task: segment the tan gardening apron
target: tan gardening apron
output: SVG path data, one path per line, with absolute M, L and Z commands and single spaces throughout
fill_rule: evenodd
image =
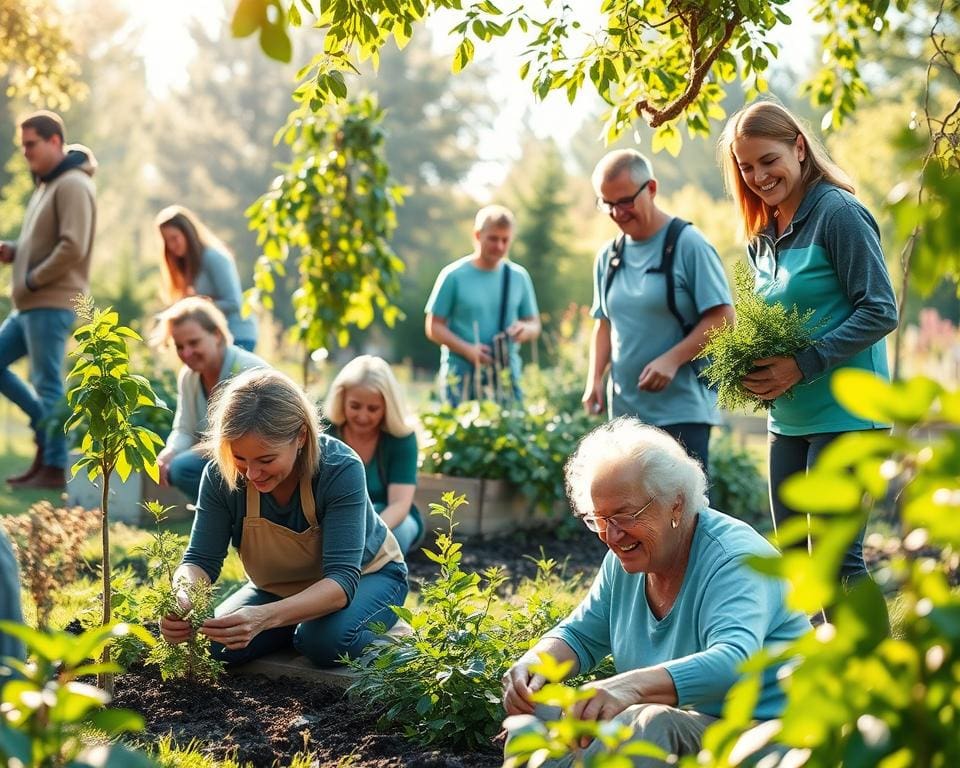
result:
M 281 525 L 262 518 L 260 514 L 260 494 L 249 481 L 246 488 L 246 506 L 239 555 L 246 573 L 250 579 L 259 589 L 284 597 L 296 594 L 320 580 L 322 571 L 322 531 L 317 522 L 315 501 L 310 478 L 305 475 L 300 478 L 299 489 L 302 511 L 309 525 L 308 529 L 299 533 Z M 389 562 L 403 562 L 402 554 L 394 534 L 388 528 L 386 537 L 376 556 L 362 570 L 362 574 L 376 572 Z

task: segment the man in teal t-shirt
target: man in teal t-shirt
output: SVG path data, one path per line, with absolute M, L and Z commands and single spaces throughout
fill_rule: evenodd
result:
M 606 213 L 622 232 L 621 265 L 611 272 L 612 247 L 604 247 L 597 256 L 593 277 L 594 295 L 591 314 L 595 318 L 583 402 L 586 411 L 599 414 L 608 404 L 610 419 L 627 414 L 670 433 L 708 472 L 709 462 L 709 437 L 712 426 L 722 423 L 716 404 L 716 393 L 705 387 L 689 363 L 701 350 L 710 330 L 734 319 L 731 294 L 721 262 L 715 249 L 693 225 L 682 228 L 676 240 L 673 258 L 673 292 L 676 309 L 685 322 L 683 328 L 669 307 L 666 296 L 667 280 L 661 268 L 666 234 L 673 217 L 657 206 L 658 183 L 648 158 L 631 149 L 609 152 L 597 165 L 592 176 L 599 210 Z M 605 388 L 604 379 L 609 371 L 609 380 Z
M 446 266 L 438 276 L 425 308 L 426 316 L 425 331 L 428 339 L 442 346 L 440 376 L 441 388 L 454 406 L 464 400 L 490 397 L 497 400 L 520 399 L 519 379 L 522 365 L 519 352 L 519 344 L 534 340 L 542 329 L 533 285 L 527 270 L 506 258 L 515 228 L 512 212 L 502 206 L 492 205 L 479 210 L 475 219 L 473 252 Z

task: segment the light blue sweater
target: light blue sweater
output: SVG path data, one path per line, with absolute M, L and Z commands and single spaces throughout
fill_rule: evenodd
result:
M 255 318 L 251 315 L 244 318 L 241 313 L 243 298 L 237 267 L 232 258 L 209 246 L 204 250 L 200 270 L 194 281 L 194 289 L 197 295 L 208 296 L 227 318 L 229 329 L 236 341 L 255 343 L 258 337 L 258 327 Z
M 671 611 L 660 621 L 652 614 L 645 596 L 645 574 L 626 574 L 613 552 L 608 552 L 587 597 L 574 612 L 546 635 L 565 641 L 578 656 L 581 672 L 589 671 L 611 653 L 618 673 L 649 666 L 663 666 L 672 678 L 676 688 L 679 706 L 715 716 L 720 715 L 725 695 L 738 678 L 739 665 L 759 649 L 793 641 L 811 628 L 805 615 L 788 609 L 785 603 L 785 584 L 758 574 L 743 562 L 748 555 L 774 555 L 776 550 L 748 525 L 709 508 L 700 512 L 684 581 Z M 767 671 L 755 715 L 759 719 L 777 718 L 784 706 L 784 695 L 776 681 L 776 668 Z

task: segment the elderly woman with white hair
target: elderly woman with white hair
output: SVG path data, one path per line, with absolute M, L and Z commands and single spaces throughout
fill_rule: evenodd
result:
M 789 643 L 811 627 L 804 614 L 787 608 L 784 582 L 760 575 L 744 562 L 750 555 L 775 556 L 776 550 L 749 526 L 708 507 L 704 472 L 668 434 L 624 416 L 587 434 L 566 465 L 566 481 L 574 512 L 610 548 L 584 601 L 510 668 L 504 677 L 504 705 L 508 714 L 533 714 L 531 695 L 545 683 L 530 667 L 544 654 L 573 663 L 569 676 L 588 672 L 611 654 L 618 674 L 590 683 L 596 695 L 576 706 L 580 719 L 615 720 L 633 726 L 635 739 L 653 742 L 675 755 L 696 755 L 700 749 L 704 729 L 719 717 L 726 693 L 737 680 L 741 663 L 761 649 Z M 761 721 L 778 717 L 785 702 L 774 668 L 766 672 L 754 716 Z M 634 757 L 634 766 L 661 766 L 662 761 Z M 587 751 L 604 749 L 595 741 Z

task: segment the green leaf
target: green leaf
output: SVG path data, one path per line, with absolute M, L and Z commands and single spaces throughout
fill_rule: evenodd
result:
M 816 514 L 843 514 L 858 510 L 863 498 L 863 490 L 852 476 L 823 471 L 816 468 L 809 473 L 794 475 L 788 478 L 780 487 L 780 495 L 785 504 L 800 511 Z
M 144 718 L 138 713 L 123 709 L 106 709 L 93 713 L 89 718 L 90 723 L 107 734 L 111 736 L 126 732 L 134 732 L 143 730 L 145 723 Z
M 926 377 L 916 377 L 904 382 L 890 383 L 871 373 L 857 369 L 841 369 L 834 374 L 831 380 L 831 389 L 838 401 L 852 414 L 882 423 L 889 422 L 912 424 L 921 421 L 928 412 L 932 403 L 943 389 L 938 383 Z
M 292 58 L 292 45 L 284 25 L 265 23 L 260 27 L 260 47 L 272 59 L 288 64 Z
M 473 42 L 465 38 L 456 49 L 452 64 L 452 70 L 455 75 L 463 70 L 470 62 L 473 58 L 475 49 Z

